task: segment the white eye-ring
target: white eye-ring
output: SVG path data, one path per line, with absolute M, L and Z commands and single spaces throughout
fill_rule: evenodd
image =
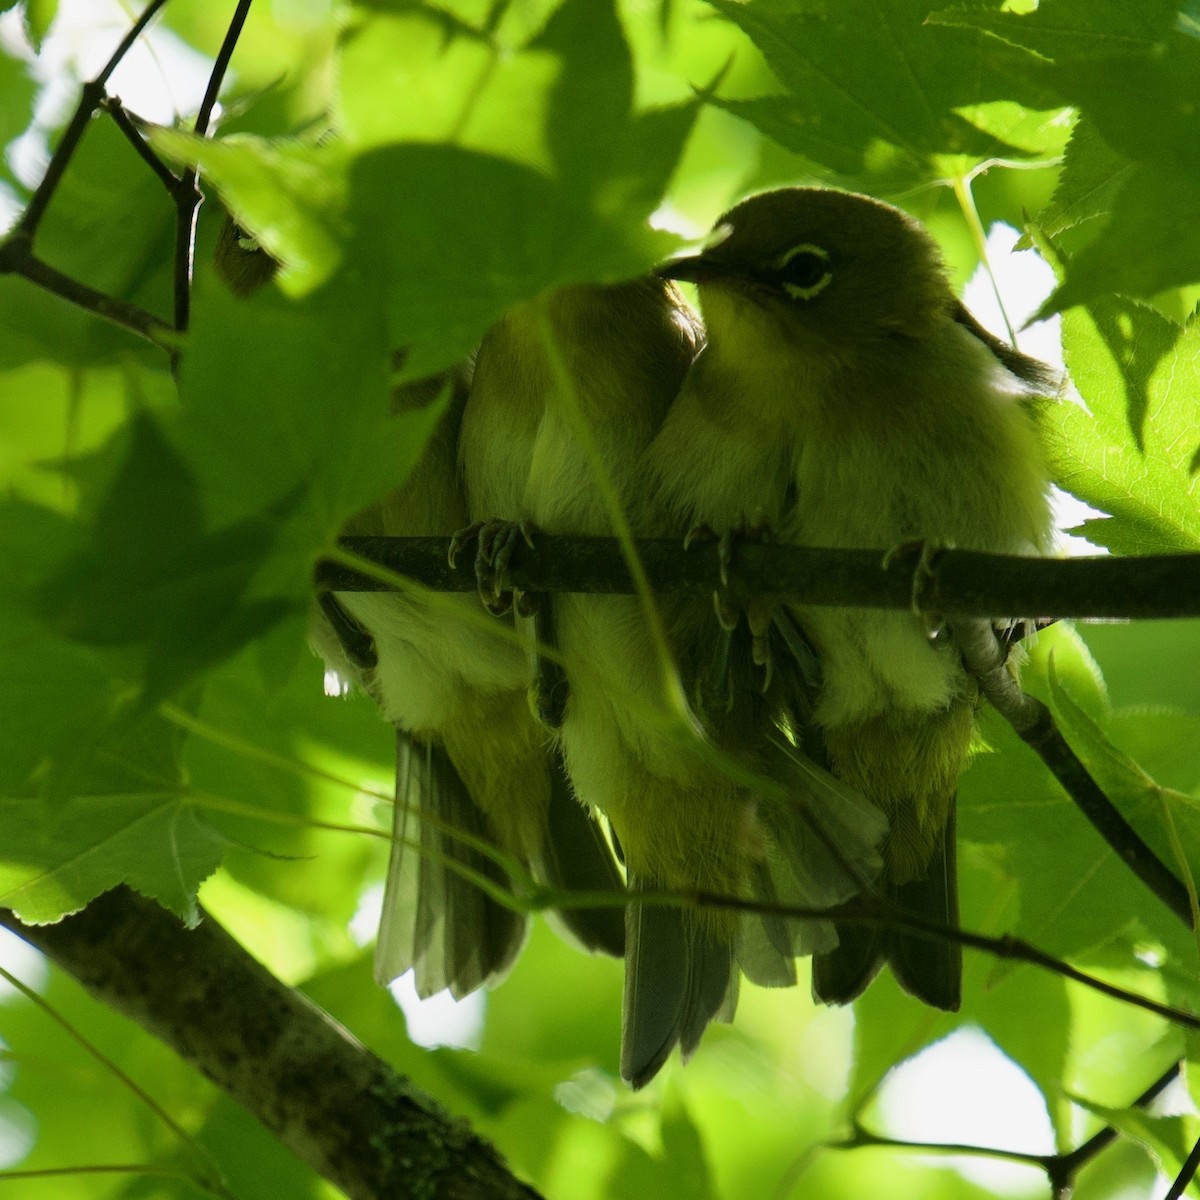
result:
M 829 266 L 830 255 L 823 247 L 810 243 L 803 243 L 792 248 L 781 259 L 777 269 L 781 286 L 793 299 L 806 300 L 814 298 L 832 281 L 833 273 Z

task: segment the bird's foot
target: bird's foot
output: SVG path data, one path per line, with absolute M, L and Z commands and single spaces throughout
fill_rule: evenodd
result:
M 494 615 L 501 616 L 514 609 L 520 616 L 529 616 L 536 612 L 540 598 L 537 593 L 526 593 L 507 585 L 506 576 L 517 546 L 523 543 L 532 550 L 536 528 L 531 522 L 495 520 L 476 521 L 452 536 L 448 554 L 450 565 L 456 568 L 458 558 L 468 543 L 476 541 L 474 568 L 478 591 L 484 607 Z
M 760 510 L 748 520 L 743 512 L 734 524 L 719 533 L 708 523 L 696 523 L 685 536 L 683 548 L 688 549 L 700 542 L 717 543 L 720 585 L 713 593 L 714 610 L 721 628 L 730 636 L 745 616 L 751 637 L 751 660 L 761 671 L 760 687 L 764 692 L 769 688 L 773 675 L 773 659 L 769 636 L 776 604 L 757 598 L 742 598 L 736 594 L 731 584 L 737 545 L 745 543 L 763 544 L 773 541 L 775 531 L 765 514 Z
M 934 539 L 916 539 L 897 544 L 885 552 L 880 567 L 885 570 L 897 562 L 915 558 L 911 584 L 910 611 L 925 623 L 927 635 L 934 644 L 943 644 L 949 640 L 944 619 L 931 604 L 937 581 L 936 572 L 937 561 L 952 544 Z

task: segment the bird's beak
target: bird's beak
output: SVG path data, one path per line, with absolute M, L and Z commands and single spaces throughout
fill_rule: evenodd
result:
M 728 276 L 731 272 L 726 266 L 702 253 L 702 254 L 674 259 L 662 264 L 655 269 L 655 275 L 664 279 L 702 283 Z

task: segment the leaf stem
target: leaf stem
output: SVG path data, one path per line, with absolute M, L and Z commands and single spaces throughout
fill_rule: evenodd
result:
M 180 186 L 180 178 L 173 173 L 149 145 L 135 120 L 116 96 L 105 96 L 100 104 L 100 108 L 110 116 L 114 123 L 135 151 L 162 183 L 170 196 L 174 198 Z
M 1017 347 L 1017 336 L 1009 317 L 987 251 L 986 234 L 976 208 L 970 186 L 970 180 L 957 175 L 953 181 L 953 189 L 961 211 L 972 234 L 980 260 L 988 277 L 1003 320 L 1011 345 Z

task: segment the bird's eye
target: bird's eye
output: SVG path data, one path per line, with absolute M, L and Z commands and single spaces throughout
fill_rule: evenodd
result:
M 830 255 L 822 247 L 805 242 L 789 250 L 780 261 L 778 276 L 783 289 L 796 300 L 811 300 L 830 283 L 833 277 L 829 262 Z

